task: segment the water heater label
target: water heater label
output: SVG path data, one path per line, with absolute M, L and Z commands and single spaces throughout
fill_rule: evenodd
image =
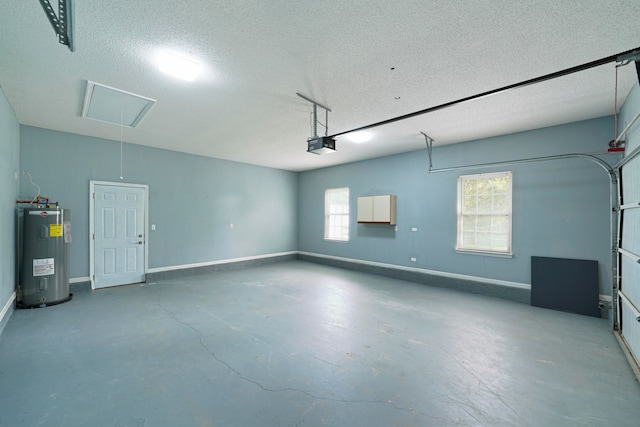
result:
M 55 216 L 59 216 L 61 212 L 57 211 L 45 211 L 33 210 L 28 212 L 30 214 L 28 215 L 42 216 L 44 217 L 52 215 Z
M 50 228 L 49 232 L 49 236 L 52 237 L 62 237 L 63 234 L 62 229 L 63 231 L 62 224 L 50 224 L 49 227 Z
M 54 270 L 55 258 L 47 258 L 43 259 L 33 259 L 33 277 L 39 276 L 43 276 L 54 275 Z

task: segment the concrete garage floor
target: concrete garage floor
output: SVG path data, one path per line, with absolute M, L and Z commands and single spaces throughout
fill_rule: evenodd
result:
M 546 310 L 515 303 L 299 261 L 291 262 L 75 294 L 72 301 L 54 307 L 15 311 L 0 339 L 0 426 L 156 427 L 168 426 L 638 426 L 640 421 L 640 388 L 606 320 Z

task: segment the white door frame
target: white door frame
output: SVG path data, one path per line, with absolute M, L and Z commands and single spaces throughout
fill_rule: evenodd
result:
M 117 182 L 99 181 L 92 181 L 90 183 L 90 188 L 89 199 L 90 203 L 89 208 L 89 244 L 90 252 L 89 256 L 90 266 L 90 278 L 92 290 L 95 290 L 95 236 L 94 238 L 95 230 L 95 213 L 94 209 L 95 205 L 95 186 L 98 185 L 141 188 L 144 192 L 144 219 L 145 223 L 144 264 L 144 273 L 147 274 L 148 268 L 148 233 L 149 229 L 148 220 L 148 188 L 149 186 L 145 184 L 138 184 Z

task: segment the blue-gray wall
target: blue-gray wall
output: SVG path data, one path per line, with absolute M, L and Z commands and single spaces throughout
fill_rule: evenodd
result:
M 18 181 L 14 175 L 19 172 L 20 132 L 20 126 L 13 110 L 1 89 L 0 90 L 0 224 L 3 224 L 0 228 L 0 333 L 13 310 L 13 305 L 2 315 L 3 309 L 11 299 L 15 290 L 16 274 L 16 240 L 15 236 L 16 230 L 16 206 L 15 202 L 18 195 Z
M 442 272 L 530 285 L 530 256 L 542 256 L 597 260 L 599 264 L 600 294 L 611 295 L 609 204 L 609 176 L 599 165 L 580 159 L 559 160 L 540 163 L 529 163 L 497 168 L 428 174 L 428 153 L 424 150 L 301 173 L 299 179 L 298 251 Z M 513 170 L 513 258 L 456 253 L 456 205 L 457 177 L 461 175 L 503 170 Z M 613 136 L 613 118 L 607 117 L 597 119 L 470 142 L 433 148 L 433 167 L 438 168 L 570 153 L 604 152 Z M 350 187 L 351 204 L 350 241 L 346 243 L 323 241 L 323 206 L 325 188 Z M 357 195 L 397 194 L 397 232 L 391 226 L 359 225 L 355 221 Z M 604 158 L 611 164 L 615 164 L 619 157 L 610 155 Z M 411 227 L 418 227 L 418 232 L 412 232 Z M 410 262 L 411 257 L 417 258 L 417 262 Z
M 157 231 L 148 231 L 149 269 L 160 268 L 296 251 L 297 177 L 296 173 L 125 143 L 123 150 L 124 179 L 120 180 L 120 142 L 25 126 L 21 127 L 20 167 L 30 172 L 34 180 L 41 188 L 41 194 L 65 208 L 71 209 L 73 241 L 71 247 L 70 274 L 72 278 L 87 277 L 89 273 L 89 180 L 149 184 L 149 222 L 157 226 Z M 27 180 L 22 180 L 21 197 L 34 197 L 34 189 Z
M 456 179 L 459 174 L 476 173 L 469 171 L 428 174 L 428 153 L 420 151 L 306 172 L 299 174 L 124 143 L 124 182 L 148 184 L 150 189 L 149 222 L 157 225 L 157 230 L 149 234 L 149 267 L 153 269 L 296 251 L 319 254 L 517 283 L 530 284 L 530 257 L 534 255 L 599 260 L 601 294 L 610 294 L 609 186 L 607 175 L 599 166 L 580 159 L 524 164 L 509 167 L 514 173 L 513 259 L 456 253 Z M 73 240 L 71 258 L 71 278 L 81 278 L 89 275 L 89 180 L 120 182 L 120 146 L 118 142 L 25 126 L 18 129 L 14 114 L 4 99 L 3 120 L 11 123 L 13 143 L 2 151 L 14 156 L 20 155 L 20 167 L 14 166 L 2 178 L 15 187 L 14 170 L 28 170 L 41 188 L 41 194 L 73 211 Z M 436 148 L 433 154 L 435 168 L 575 152 L 588 153 L 604 151 L 613 133 L 613 118 L 607 117 L 571 124 Z M 344 186 L 351 187 L 351 238 L 347 244 L 323 241 L 323 215 L 324 189 Z M 398 232 L 391 227 L 355 224 L 356 196 L 386 193 L 398 195 Z M 34 190 L 25 179 L 21 179 L 20 197 L 32 197 Z M 1 292 L 12 293 L 14 272 L 10 271 L 10 285 Z M 11 246 L 9 257 L 2 256 L 3 261 L 14 258 Z M 607 159 L 613 165 L 618 159 L 610 155 Z

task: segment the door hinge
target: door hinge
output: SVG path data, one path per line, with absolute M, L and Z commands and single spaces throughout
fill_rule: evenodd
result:
M 94 283 L 96 281 L 96 277 L 94 273 L 93 278 Z
M 94 200 L 96 197 L 95 198 L 96 194 L 96 193 L 94 192 L 92 196 Z
M 95 234 L 92 235 L 94 242 L 95 240 Z

